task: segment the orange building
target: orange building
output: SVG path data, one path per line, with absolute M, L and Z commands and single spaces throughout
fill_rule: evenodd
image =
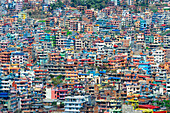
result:
M 93 27 L 92 24 L 87 24 L 86 26 L 85 24 L 84 32 L 92 32 L 93 31 Z
M 66 81 L 70 81 L 74 83 L 74 82 L 78 81 L 78 72 L 76 71 L 66 71 Z
M 10 62 L 10 58 L 11 52 L 1 52 L 0 55 L 0 63 L 7 64 L 11 63 Z
M 87 14 L 89 18 L 93 18 L 92 17 L 94 13 L 92 10 L 85 10 L 85 14 Z

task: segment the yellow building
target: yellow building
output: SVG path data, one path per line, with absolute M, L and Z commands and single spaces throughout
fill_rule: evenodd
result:
M 18 14 L 18 17 L 21 19 L 26 19 L 27 17 L 27 13 L 23 12 L 22 12 Z
M 133 110 L 143 111 L 141 112 L 143 113 L 167 113 L 167 111 L 161 111 L 159 106 L 147 105 L 139 105 L 139 100 L 137 98 L 134 98 L 127 100 L 127 104 L 133 106 Z
M 140 28 L 140 21 L 139 21 L 135 22 L 136 31 L 137 30 L 141 29 Z

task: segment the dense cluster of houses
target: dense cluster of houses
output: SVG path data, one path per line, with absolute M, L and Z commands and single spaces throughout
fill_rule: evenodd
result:
M 28 113 L 47 113 L 51 112 L 56 113 L 129 113 L 166 113 L 170 106 L 170 47 L 170 2 L 164 1 L 168 6 L 161 5 L 156 7 L 157 11 L 155 12 L 148 8 L 139 7 L 140 13 L 135 13 L 129 9 L 135 7 L 132 0 L 127 0 L 129 7 L 119 6 L 117 3 L 121 1 L 115 0 L 113 6 L 109 6 L 101 10 L 89 9 L 85 6 L 78 6 L 77 8 L 66 6 L 62 9 L 58 8 L 52 12 L 48 12 L 48 4 L 55 0 L 45 0 L 41 8 L 51 16 L 45 19 L 36 19 L 30 18 L 26 10 L 22 10 L 25 3 L 35 4 L 35 7 L 43 1 L 39 0 L 36 1 L 32 0 L 9 0 L 5 1 L 1 0 L 0 9 L 4 15 L 0 15 L 0 113 L 13 113 L 17 112 Z M 155 4 L 160 1 L 155 0 Z M 8 10 L 4 10 L 7 6 Z M 10 15 L 8 11 L 12 12 Z

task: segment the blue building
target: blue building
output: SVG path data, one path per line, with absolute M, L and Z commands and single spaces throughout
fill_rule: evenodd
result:
M 74 40 L 70 38 L 69 37 L 66 41 L 65 39 L 65 46 L 66 44 L 65 48 L 69 48 L 74 47 Z
M 0 111 L 1 113 L 1 111 L 5 112 L 6 111 L 10 111 L 14 113 L 18 108 L 18 100 L 16 95 L 17 93 L 14 87 L 12 87 L 12 83 L 9 77 L 0 77 L 0 104 L 4 105 L 3 106 L 3 107 Z
M 138 68 L 144 71 L 146 71 L 146 74 L 150 75 L 151 73 L 151 65 L 148 63 L 139 63 L 139 64 Z
M 141 31 L 145 30 L 147 26 L 146 21 L 146 20 L 141 19 L 140 22 L 140 29 Z

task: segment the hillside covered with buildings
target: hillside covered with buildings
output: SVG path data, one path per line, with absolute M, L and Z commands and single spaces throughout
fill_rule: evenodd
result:
M 77 0 L 0 0 L 0 113 L 166 113 L 170 112 L 170 0 Z

